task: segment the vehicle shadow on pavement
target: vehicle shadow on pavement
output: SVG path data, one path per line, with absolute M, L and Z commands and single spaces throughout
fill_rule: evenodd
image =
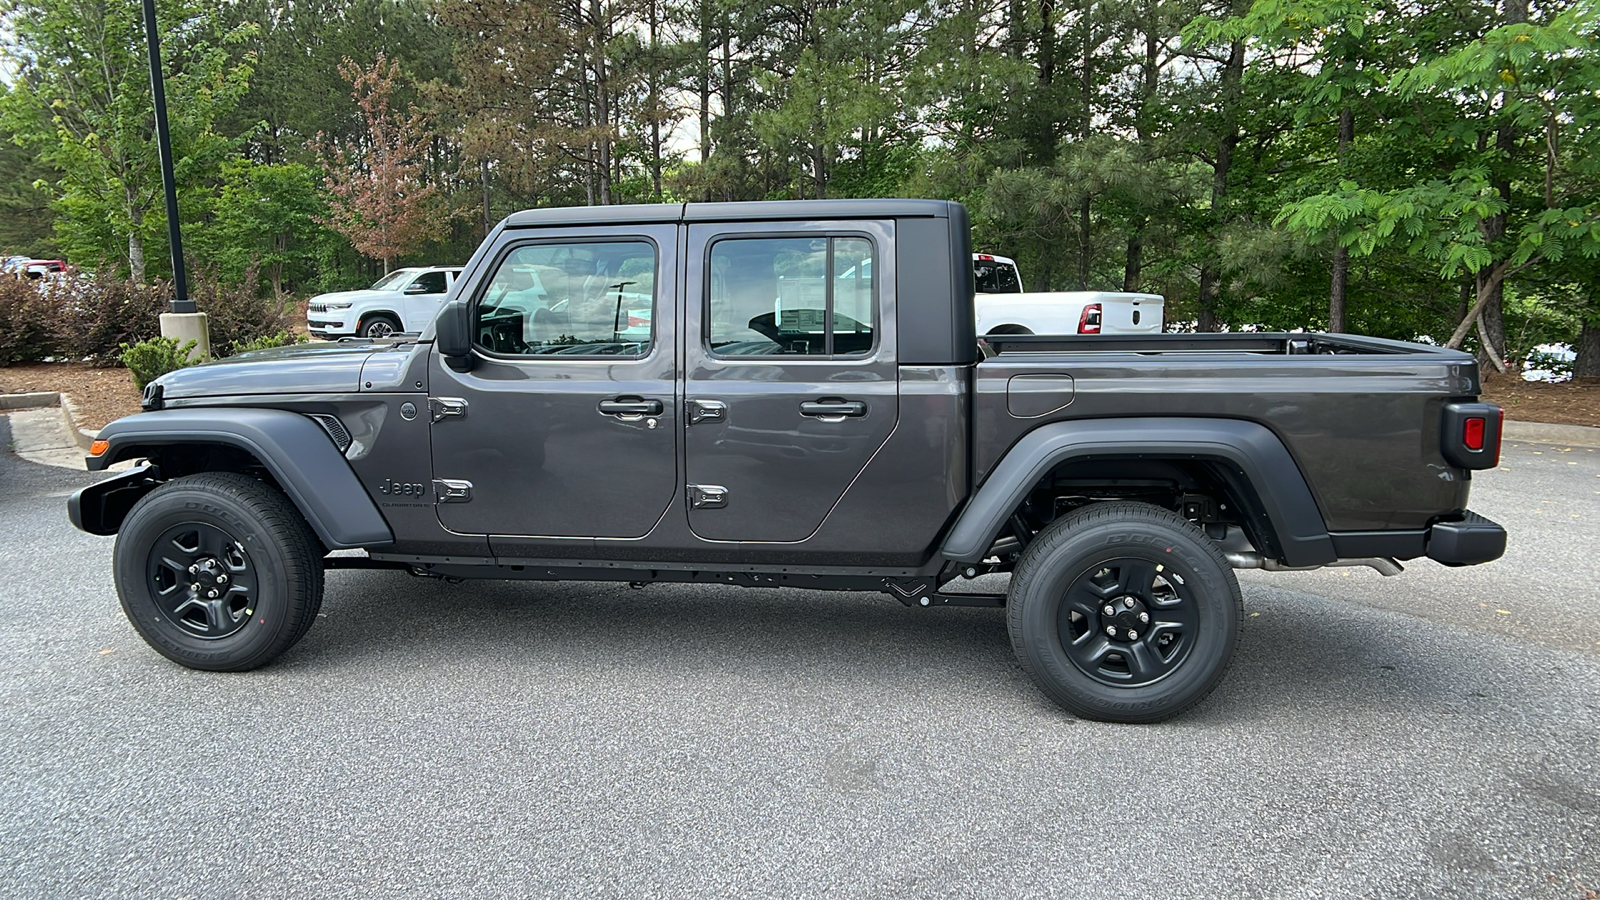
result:
M 273 669 L 305 674 L 384 667 L 434 667 L 441 673 L 493 668 L 509 679 L 540 681 L 620 675 L 690 684 L 703 677 L 827 684 L 830 691 L 958 691 L 1056 714 L 1015 663 L 1001 609 L 910 609 L 880 595 L 752 589 L 720 585 L 652 585 L 638 591 L 619 583 L 478 582 L 454 586 L 386 572 L 341 572 L 330 575 L 328 597 L 316 627 Z M 1395 614 L 1279 590 L 1247 588 L 1246 618 L 1234 664 L 1211 698 L 1173 723 L 1194 726 L 1301 718 L 1369 720 L 1375 707 L 1398 716 L 1432 718 L 1453 712 L 1481 712 L 1486 705 L 1515 707 L 1540 690 L 1541 676 L 1496 658 L 1496 639 Z

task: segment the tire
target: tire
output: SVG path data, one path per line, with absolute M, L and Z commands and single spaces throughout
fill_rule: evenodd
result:
M 1221 681 L 1231 662 L 1241 626 L 1242 597 L 1234 573 L 1214 543 L 1190 523 L 1170 511 L 1142 503 L 1108 502 L 1085 507 L 1050 524 L 1025 548 L 1012 579 L 1006 619 L 1013 647 L 1021 666 L 1045 695 L 1076 716 L 1107 722 L 1148 723 L 1169 719 L 1200 703 Z
M 363 317 L 358 328 L 358 336 L 366 338 L 386 338 L 402 330 L 401 324 L 394 316 L 379 313 Z
M 283 492 L 243 474 L 206 473 L 177 479 L 154 489 L 133 507 L 119 531 L 114 548 L 115 582 L 123 610 L 142 638 L 166 658 L 190 668 L 215 671 L 244 671 L 264 666 L 294 645 L 314 623 L 323 594 L 323 547 Z

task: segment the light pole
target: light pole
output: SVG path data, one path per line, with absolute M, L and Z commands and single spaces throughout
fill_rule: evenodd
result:
M 169 128 L 160 53 L 160 44 L 154 0 L 143 0 L 143 7 L 155 118 L 155 128 L 163 183 L 175 295 L 170 302 L 170 312 L 160 315 L 162 336 L 197 342 L 193 354 L 203 359 L 210 356 L 209 329 L 205 314 L 198 312 L 195 302 L 188 297 Z

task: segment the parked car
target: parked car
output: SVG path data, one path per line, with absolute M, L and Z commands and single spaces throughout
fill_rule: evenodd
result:
M 307 325 L 311 336 L 327 339 L 349 336 L 380 338 L 403 332 L 420 332 L 433 320 L 462 267 L 456 266 L 404 268 L 391 272 L 367 289 L 323 294 L 313 298 L 308 306 Z
M 1427 557 L 1449 566 L 1490 562 L 1505 551 L 1506 530 L 1467 508 L 1473 475 L 1498 466 L 1501 409 L 1479 401 L 1479 368 L 1467 352 L 1347 335 L 1279 334 L 993 336 L 981 354 L 974 330 L 967 212 L 959 203 L 854 199 L 529 210 L 491 230 L 430 327 L 416 338 L 269 349 L 170 372 L 145 387 L 142 412 L 109 424 L 90 449 L 93 471 L 138 458 L 148 463 L 81 489 L 67 501 L 72 523 L 93 534 L 115 535 L 114 580 L 129 622 L 160 654 L 197 670 L 254 670 L 286 651 L 317 621 L 326 568 L 396 569 L 431 578 L 674 582 L 883 592 L 912 607 L 1001 606 L 1018 660 L 1045 694 L 1075 714 L 1117 722 L 1157 722 L 1201 702 L 1226 672 L 1244 621 L 1235 568 L 1296 569 L 1359 564 L 1395 576 L 1402 560 Z M 1006 594 L 945 590 L 953 581 L 1011 572 Z M 1405 642 L 1373 633 L 1372 649 Z
M 979 335 L 1028 334 L 1068 335 L 1073 334 L 1154 334 L 1163 331 L 1164 298 L 1157 294 L 1093 291 L 1061 292 L 1024 292 L 1016 261 L 1006 257 L 976 253 L 972 255 L 977 296 L 974 307 Z
M 60 260 L 29 259 L 20 265 L 19 269 L 23 276 L 32 280 L 39 280 L 49 276 L 56 276 L 65 273 L 67 269 L 65 262 Z

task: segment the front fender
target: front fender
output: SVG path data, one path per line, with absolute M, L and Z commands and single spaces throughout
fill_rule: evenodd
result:
M 1028 433 L 1001 458 L 961 514 L 943 544 L 943 556 L 958 562 L 980 562 L 1007 520 L 1038 482 L 1058 464 L 1072 460 L 1129 458 L 1206 460 L 1223 464 L 1252 487 L 1260 506 L 1258 512 L 1279 542 L 1285 563 L 1294 566 L 1323 565 L 1338 558 L 1311 490 L 1283 443 L 1266 426 L 1242 420 L 1175 417 L 1083 420 L 1050 423 Z
M 137 414 L 112 422 L 97 437 L 109 445 L 105 452 L 85 460 L 91 470 L 101 470 L 118 461 L 152 455 L 164 447 L 182 445 L 219 445 L 240 449 L 260 462 L 272 475 L 328 549 L 384 546 L 393 542 L 392 531 L 341 453 L 321 427 L 308 417 L 287 410 L 219 407 L 163 410 Z M 145 483 L 125 476 L 79 491 L 68 504 L 75 525 L 85 529 L 90 508 L 114 512 L 116 507 L 102 507 L 98 498 L 118 486 L 127 491 Z M 121 518 L 101 518 L 98 533 L 113 533 Z

